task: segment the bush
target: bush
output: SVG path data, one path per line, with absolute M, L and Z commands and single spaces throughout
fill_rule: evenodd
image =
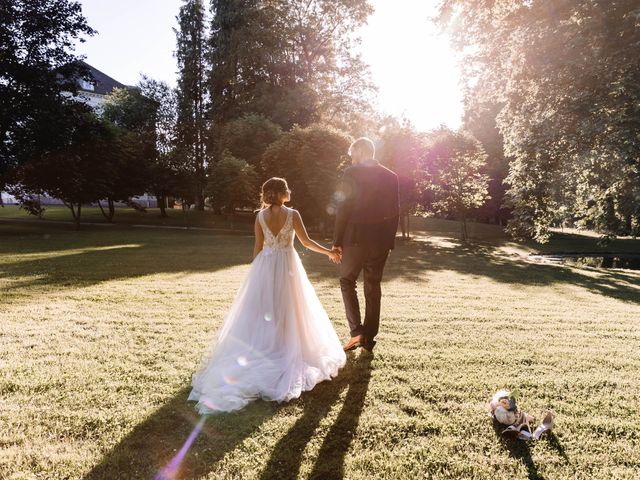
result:
M 250 165 L 260 170 L 262 157 L 267 147 L 277 140 L 282 134 L 281 128 L 276 124 L 263 116 L 255 114 L 249 114 L 229 122 L 223 127 L 222 146 L 222 151 L 227 150 L 230 155 L 236 158 L 244 160 Z
M 265 178 L 275 176 L 286 178 L 292 191 L 291 205 L 301 211 L 307 221 L 311 223 L 323 223 L 327 227 L 330 206 L 339 176 L 339 168 L 346 159 L 347 150 L 350 144 L 350 138 L 344 133 L 323 125 L 312 125 L 306 128 L 295 127 L 266 149 L 262 162 Z
M 41 219 L 45 209 L 42 205 L 39 199 L 35 197 L 26 197 L 19 199 L 20 208 L 26 211 L 30 215 L 36 216 Z
M 237 208 L 248 207 L 254 208 L 258 202 L 258 176 L 254 167 L 243 160 L 234 157 L 226 150 L 222 155 L 222 159 L 212 166 L 205 191 L 206 195 L 211 197 L 210 202 L 214 209 L 228 208 L 232 214 Z

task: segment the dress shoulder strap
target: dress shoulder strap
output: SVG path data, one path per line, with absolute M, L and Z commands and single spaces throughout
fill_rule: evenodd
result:
M 262 229 L 264 234 L 266 235 L 270 232 L 266 226 L 266 222 L 264 218 L 264 209 L 263 209 L 258 212 L 258 220 Z

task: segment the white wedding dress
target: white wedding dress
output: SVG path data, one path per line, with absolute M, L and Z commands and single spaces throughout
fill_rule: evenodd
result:
M 262 211 L 257 214 L 265 238 L 264 249 L 254 258 L 247 276 L 239 290 L 218 334 L 197 372 L 193 375 L 192 390 L 188 398 L 197 402 L 196 408 L 202 414 L 239 410 L 256 398 L 277 401 L 287 401 L 300 396 L 301 392 L 312 389 L 316 384 L 334 377 L 347 360 L 336 333 L 309 280 L 293 244 L 294 231 L 292 210 L 288 209 L 286 222 L 276 236 L 266 226 Z

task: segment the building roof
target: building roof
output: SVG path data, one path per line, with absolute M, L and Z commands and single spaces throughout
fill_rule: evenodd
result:
M 79 88 L 81 91 L 104 95 L 111 93 L 114 88 L 126 88 L 126 86 L 92 66 L 83 61 L 80 61 L 81 65 L 87 68 L 92 79 L 92 83 L 95 85 L 93 90 L 84 87 L 80 81 L 79 83 Z

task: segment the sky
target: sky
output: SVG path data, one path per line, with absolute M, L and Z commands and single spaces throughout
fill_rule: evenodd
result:
M 375 11 L 361 31 L 363 59 L 370 65 L 373 81 L 379 88 L 377 96 L 380 111 L 409 119 L 419 130 L 427 130 L 445 124 L 453 128 L 460 126 L 462 111 L 462 100 L 456 56 L 449 47 L 446 38 L 438 35 L 438 29 L 429 21 L 439 0 L 372 0 Z M 137 84 L 142 73 L 175 86 L 176 68 L 174 56 L 176 18 L 181 0 L 80 0 L 89 23 L 98 33 L 77 46 L 77 52 L 86 56 L 86 62 L 121 82 L 130 85 Z

